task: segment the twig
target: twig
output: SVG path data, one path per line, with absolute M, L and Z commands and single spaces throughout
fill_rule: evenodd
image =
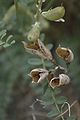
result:
M 61 112 L 62 114 L 62 110 L 65 104 L 67 104 L 69 113 L 69 118 L 71 114 L 70 105 L 68 102 L 64 102 L 64 103 L 61 107 Z
M 56 102 L 56 99 L 54 95 L 52 93 L 52 97 L 54 101 L 56 107 L 59 113 L 61 112 Z M 60 116 L 62 120 L 64 120 L 64 118 L 62 114 L 61 116 Z
M 30 106 L 32 110 L 32 116 L 33 120 L 37 120 L 34 112 L 35 110 L 34 105 L 38 102 L 36 101 L 38 100 L 34 101 L 32 105 Z
M 69 109 L 67 109 L 67 110 L 62 113 L 63 114 L 58 115 L 55 119 L 59 118 L 60 117 L 66 113 L 67 113 Z M 70 108 L 74 106 L 78 101 L 76 100 L 71 104 Z

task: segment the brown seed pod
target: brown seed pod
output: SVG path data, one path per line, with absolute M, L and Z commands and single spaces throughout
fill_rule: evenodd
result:
M 74 58 L 73 52 L 68 48 L 60 47 L 59 46 L 56 50 L 57 55 L 67 62 L 68 63 L 70 63 Z
M 52 78 L 49 84 L 53 89 L 56 87 L 58 87 L 64 85 L 69 84 L 70 80 L 70 78 L 65 74 L 60 74 L 59 77 L 56 77 Z
M 50 82 L 53 77 L 54 77 L 54 73 L 50 71 L 48 75 L 48 81 Z
M 24 49 L 25 47 L 26 51 L 32 54 L 35 54 L 39 56 L 44 59 L 51 60 L 51 61 L 54 60 L 51 53 L 39 39 L 37 40 L 33 43 L 27 43 L 23 41 L 22 43 L 24 44 Z
M 59 74 L 66 74 L 67 72 L 67 68 L 66 70 L 63 66 L 62 68 L 59 64 L 59 66 L 56 66 L 54 70 L 54 75 L 55 77 L 59 77 Z
M 48 78 L 49 82 L 50 82 L 52 78 L 57 77 L 59 77 L 60 74 L 66 74 L 67 72 L 67 70 L 59 65 L 54 68 L 56 69 L 51 69 L 53 70 L 49 71 Z
M 37 69 L 33 69 L 30 73 L 31 74 L 27 74 L 32 78 L 32 83 L 39 83 L 43 80 L 48 76 L 48 71 L 45 69 L 39 68 L 35 68 Z

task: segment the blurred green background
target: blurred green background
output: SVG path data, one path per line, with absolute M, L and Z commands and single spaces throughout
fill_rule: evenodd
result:
M 28 76 L 27 74 L 29 73 L 32 68 L 39 67 L 35 66 L 30 63 L 30 59 L 34 56 L 29 55 L 31 54 L 26 53 L 21 42 L 22 40 L 27 41 L 27 32 L 30 30 L 31 26 L 34 22 L 34 14 L 36 13 L 36 9 L 35 4 L 36 0 L 7 0 L 0 0 L 0 31 L 1 31 L 5 29 L 7 30 L 7 34 L 3 40 L 4 41 L 9 35 L 13 35 L 13 39 L 15 40 L 15 44 L 11 45 L 11 46 L 6 48 L 0 47 L 0 120 L 30 120 L 32 119 L 30 115 L 28 115 L 28 113 L 30 109 L 29 107 L 37 94 L 34 89 L 35 85 L 31 85 L 31 80 Z M 58 22 L 60 23 L 46 21 L 46 20 L 41 18 L 40 22 L 42 23 L 42 29 L 41 33 L 45 33 L 45 38 L 44 43 L 46 44 L 51 43 L 53 44 L 52 53 L 55 56 L 54 52 L 56 48 L 59 44 L 62 46 L 66 47 L 71 48 L 74 53 L 74 61 L 71 63 L 70 68 L 70 76 L 72 77 L 72 81 L 71 85 L 74 95 L 73 93 L 72 99 L 75 98 L 79 98 L 80 88 L 80 0 L 68 0 L 70 1 L 64 0 L 46 0 L 46 2 L 44 2 L 42 7 L 42 11 L 50 9 L 61 5 L 61 3 L 63 4 L 66 10 L 66 13 L 64 17 L 65 21 L 65 23 Z M 63 61 L 59 60 L 58 62 L 62 65 L 64 66 L 64 65 Z M 38 63 L 40 67 L 41 63 Z

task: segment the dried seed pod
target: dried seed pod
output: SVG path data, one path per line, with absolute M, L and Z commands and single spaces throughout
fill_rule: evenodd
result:
M 67 62 L 68 63 L 70 63 L 74 58 L 73 52 L 68 48 L 60 47 L 59 46 L 56 50 L 57 55 Z
M 39 56 L 44 59 L 53 60 L 53 58 L 50 51 L 46 48 L 42 42 L 38 39 L 39 40 L 37 40 L 33 43 L 29 43 L 23 42 L 24 46 L 24 48 L 25 48 L 27 52 L 38 55 Z
M 57 21 L 57 22 L 61 20 L 63 22 L 62 16 L 63 17 L 65 13 L 65 8 L 62 6 L 58 6 L 60 7 L 57 7 L 53 9 L 47 10 L 49 11 L 42 12 L 42 16 L 46 18 L 48 20 L 53 21 Z
M 59 87 L 60 86 L 59 83 L 60 80 L 59 77 L 56 77 L 52 78 L 49 84 L 54 90 L 55 87 Z
M 40 68 L 36 68 L 38 69 L 34 69 L 29 73 L 31 74 L 27 74 L 31 77 L 32 77 L 32 83 L 39 83 L 43 80 L 48 76 L 48 70 Z
M 54 73 L 50 71 L 48 75 L 48 81 L 50 82 L 53 77 L 54 77 Z
M 60 74 L 59 77 L 56 77 L 52 78 L 49 84 L 53 89 L 56 87 L 58 87 L 64 85 L 69 84 L 70 80 L 70 78 L 65 74 Z
M 59 77 L 59 74 L 63 74 L 67 73 L 67 69 L 64 68 L 59 65 L 60 66 L 56 66 L 54 70 L 54 75 L 55 77 Z
M 48 79 L 49 83 L 50 82 L 52 78 L 56 77 L 57 78 L 58 78 L 60 74 L 66 74 L 67 72 L 67 70 L 59 65 L 60 66 L 56 66 L 54 70 L 53 68 L 50 72 L 49 70 Z
M 61 74 L 59 75 L 60 81 L 60 83 L 58 84 L 63 85 L 69 84 L 70 80 L 69 76 L 65 74 Z
M 37 22 L 31 27 L 33 28 L 29 31 L 28 36 L 29 37 L 27 37 L 29 41 L 33 42 L 39 38 L 40 34 L 40 24 L 41 23 Z

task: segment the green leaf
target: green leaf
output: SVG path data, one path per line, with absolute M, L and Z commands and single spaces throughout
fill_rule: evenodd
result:
M 53 99 L 47 99 L 45 102 L 44 100 L 41 104 L 45 107 L 43 108 L 50 106 L 48 105 L 53 105 L 54 103 Z
M 58 104 L 62 104 L 67 101 L 67 98 L 63 96 L 59 96 L 61 97 L 56 97 L 56 103 Z
M 54 117 L 58 115 L 59 113 L 59 112 L 55 106 L 54 109 L 48 113 L 48 117 Z
M 52 49 L 53 45 L 54 44 L 49 43 L 51 44 L 47 44 L 46 46 L 50 51 Z
M 46 67 L 50 67 L 54 65 L 49 61 L 45 61 L 45 65 Z
M 7 39 L 6 38 L 6 42 L 10 42 L 9 41 L 13 36 L 14 35 L 9 35 Z
M 10 43 L 11 45 L 15 43 L 15 40 L 14 40 Z
M 41 59 L 37 58 L 29 58 L 28 61 L 29 64 L 32 65 L 41 65 L 42 63 Z
M 46 82 L 43 87 L 43 94 L 45 94 L 47 89 L 48 89 L 48 87 L 49 83 L 47 82 Z
M 1 41 L 6 35 L 6 33 L 4 33 L 1 37 Z
M 45 34 L 43 33 L 41 33 L 40 36 L 40 40 L 43 42 L 45 38 Z
M 46 97 L 50 97 L 52 95 L 50 87 L 49 86 L 45 94 L 43 95 Z
M 61 89 L 59 88 L 55 88 L 57 89 L 50 88 L 54 95 L 57 95 L 61 93 Z
M 6 43 L 2 46 L 5 48 L 10 46 L 10 44 Z
M 7 30 L 4 30 L 0 31 L 0 37 L 7 32 L 5 31 Z
M 1 41 L 0 42 L 0 46 L 6 43 Z

